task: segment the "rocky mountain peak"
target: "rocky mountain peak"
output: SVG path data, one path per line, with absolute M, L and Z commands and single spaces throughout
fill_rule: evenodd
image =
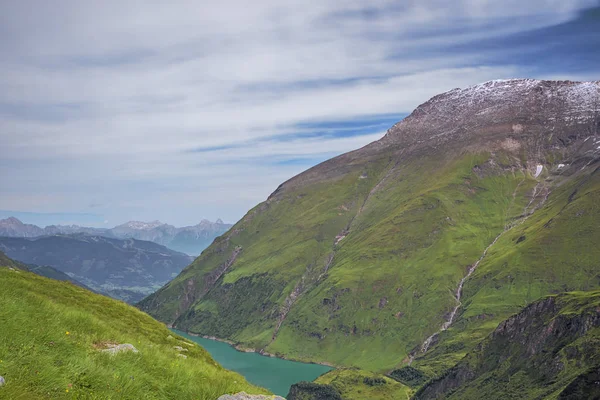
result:
M 531 154 L 542 154 L 548 150 L 566 150 L 565 156 L 575 148 L 574 144 L 581 144 L 591 137 L 598 139 L 600 132 L 600 81 L 591 82 L 551 81 L 528 79 L 512 79 L 491 81 L 461 89 L 454 89 L 435 96 L 419 106 L 407 117 L 390 128 L 383 138 L 357 150 L 339 156 L 324 162 L 284 182 L 268 199 L 273 199 L 290 189 L 320 181 L 334 179 L 342 176 L 354 165 L 377 159 L 382 152 L 392 152 L 403 157 L 419 157 L 429 155 L 434 151 L 452 152 L 456 154 L 466 151 L 488 151 L 507 150 L 517 154 L 523 150 Z M 545 160 L 535 160 L 543 165 Z M 596 139 L 588 143 L 596 143 Z
M 558 139 L 563 132 L 571 135 L 574 127 L 581 133 L 597 134 L 600 110 L 600 82 L 549 81 L 529 79 L 493 80 L 462 89 L 454 89 L 436 96 L 416 108 L 412 114 L 389 129 L 381 143 L 387 145 L 394 143 L 400 143 L 404 145 L 418 145 L 433 141 L 437 143 L 453 140 L 472 139 L 474 135 L 488 139 L 491 133 L 495 136 L 508 135 L 523 136 L 529 134 L 555 132 L 554 138 Z M 588 133 L 582 130 L 583 125 L 588 125 Z
M 0 223 L 4 224 L 19 225 L 25 225 L 20 220 L 14 217 L 8 217 L 8 218 L 0 220 Z
M 122 225 L 120 225 L 120 227 L 133 229 L 140 230 L 149 230 L 164 225 L 163 223 L 157 220 L 149 222 L 135 221 L 130 221 Z
M 18 233 L 23 237 L 34 237 L 43 234 L 43 230 L 37 226 L 29 224 L 25 224 L 17 218 L 13 217 L 8 218 L 0 220 L 0 236 L 11 236 Z

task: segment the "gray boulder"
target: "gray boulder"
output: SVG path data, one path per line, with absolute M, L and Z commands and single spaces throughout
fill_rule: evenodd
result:
M 112 344 L 107 348 L 102 350 L 102 352 L 108 353 L 112 355 L 123 352 L 129 352 L 138 353 L 138 351 L 133 345 L 129 344 L 125 343 L 127 344 L 120 344 L 116 345 Z

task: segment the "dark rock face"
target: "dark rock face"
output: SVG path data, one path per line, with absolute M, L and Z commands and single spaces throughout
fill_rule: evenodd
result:
M 329 385 L 318 384 L 310 382 L 300 382 L 292 386 L 287 396 L 287 400 L 342 400 L 342 398 L 338 391 L 333 387 Z
M 137 302 L 176 275 L 191 262 L 192 258 L 184 254 L 176 252 L 154 243 L 130 239 L 126 240 L 112 239 L 99 236 L 73 235 L 60 236 L 56 235 L 32 239 L 24 238 L 0 238 L 0 250 L 5 252 L 9 257 L 27 264 L 50 266 L 99 292 L 130 302 Z
M 566 368 L 567 364 L 574 364 L 579 368 L 600 363 L 600 341 L 597 336 L 597 329 L 600 325 L 600 309 L 597 304 L 600 299 L 600 291 L 582 294 L 565 294 L 540 300 L 528 306 L 521 312 L 501 323 L 489 337 L 477 346 L 476 350 L 439 378 L 432 381 L 419 390 L 415 396 L 416 399 L 457 398 L 473 398 L 469 391 L 476 386 L 480 394 L 506 391 L 510 385 L 511 377 L 526 377 L 527 386 L 521 388 L 525 399 L 527 390 L 545 388 L 547 396 L 571 382 L 565 394 L 593 391 L 598 372 L 597 368 L 579 376 L 575 380 L 571 375 L 573 366 Z
M 598 399 L 600 399 L 600 367 L 594 367 L 589 371 L 579 376 L 561 392 L 557 399 L 561 400 Z

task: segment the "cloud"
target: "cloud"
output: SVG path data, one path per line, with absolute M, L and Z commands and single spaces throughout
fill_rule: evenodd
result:
M 498 55 L 511 54 L 519 46 L 502 47 L 502 43 L 518 35 L 563 25 L 577 19 L 583 9 L 599 4 L 595 1 L 567 1 L 547 0 L 498 2 L 479 0 L 440 1 L 351 1 L 342 3 L 329 0 L 288 1 L 258 0 L 250 7 L 241 1 L 226 0 L 208 5 L 193 1 L 121 1 L 85 2 L 61 0 L 41 2 L 28 1 L 0 3 L 0 175 L 10 195 L 0 197 L 0 208 L 51 211 L 84 210 L 89 204 L 111 204 L 104 208 L 110 221 L 159 218 L 186 225 L 202 217 L 236 219 L 268 194 L 282 181 L 323 159 L 361 146 L 381 136 L 394 117 L 400 118 L 420 103 L 439 92 L 491 79 L 521 76 L 576 76 L 571 72 L 547 70 L 549 66 L 499 59 Z M 497 43 L 493 63 L 481 43 Z M 544 37 L 526 43 L 529 48 L 544 48 Z M 598 68 L 576 72 L 581 76 L 591 76 Z

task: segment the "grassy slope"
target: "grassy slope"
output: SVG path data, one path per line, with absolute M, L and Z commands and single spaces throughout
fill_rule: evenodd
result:
M 598 321 L 598 313 L 600 309 L 600 291 L 590 292 L 571 292 L 536 302 L 508 321 L 502 328 L 482 341 L 480 345 L 459 362 L 456 367 L 445 373 L 441 379 L 430 384 L 417 393 L 416 398 L 422 399 L 437 398 L 462 399 L 503 399 L 507 398 L 548 399 L 556 399 L 566 387 L 580 375 L 584 375 L 591 369 L 597 370 L 600 365 L 600 327 Z M 588 389 L 598 385 L 591 382 Z M 458 381 L 462 383 L 458 388 L 454 387 Z M 589 398 L 585 396 L 577 398 Z
M 365 371 L 352 369 L 338 369 L 330 372 L 319 377 L 315 382 L 321 384 L 328 384 L 334 387 L 342 396 L 346 400 L 359 400 L 368 399 L 372 400 L 405 399 L 409 399 L 412 393 L 411 389 L 392 379 L 380 375 Z
M 255 393 L 267 393 L 262 389 L 251 386 L 239 375 L 223 369 L 200 347 L 172 334 L 166 327 L 134 308 L 118 301 L 95 294 L 66 282 L 58 282 L 23 271 L 0 268 L 0 373 L 8 383 L 0 389 L 0 397 L 14 399 L 86 398 L 93 399 L 155 399 L 166 398 L 215 400 L 219 395 L 244 390 Z M 104 342 L 131 343 L 139 350 L 139 354 L 127 353 L 110 356 L 97 350 Z M 187 360 L 178 356 L 177 345 L 187 348 Z
M 560 154 L 530 154 L 496 149 L 493 153 L 484 151 L 463 151 L 459 147 L 402 155 L 390 149 L 378 158 L 343 166 L 344 173 L 333 178 L 326 174 L 316 183 L 288 187 L 254 209 L 206 251 L 174 281 L 140 304 L 142 309 L 185 330 L 229 339 L 250 347 L 306 361 L 318 361 L 382 372 L 407 364 L 409 353 L 415 353 L 427 337 L 437 331 L 455 305 L 454 293 L 460 281 L 494 239 L 522 215 L 537 185 L 553 188 L 547 202 L 528 219 L 504 234 L 494 245 L 473 276 L 465 282 L 461 307 L 454 324 L 425 355 L 418 354 L 414 365 L 433 377 L 459 360 L 502 321 L 538 297 L 567 290 L 586 290 L 600 287 L 598 279 L 600 252 L 594 241 L 600 234 L 598 223 L 599 174 L 592 174 L 593 166 L 583 171 L 575 160 L 558 175 L 549 174 L 562 159 Z M 225 263 L 237 246 L 243 248 L 238 258 L 218 280 L 210 279 L 211 272 Z M 545 163 L 545 171 L 537 180 L 524 167 L 531 157 Z M 272 337 L 291 292 L 301 287 L 274 341 Z M 336 235 L 349 226 L 349 235 L 335 246 Z M 335 256 L 326 274 L 322 275 L 330 256 Z
M 532 181 L 521 173 L 496 175 L 479 178 L 472 172 L 472 166 L 486 162 L 489 155 L 466 155 L 459 161 L 432 165 L 423 160 L 410 164 L 418 173 L 406 174 L 401 171 L 386 183 L 386 190 L 373 195 L 355 224 L 356 234 L 342 241 L 327 280 L 302 299 L 292 311 L 276 342 L 268 348 L 288 354 L 321 353 L 328 361 L 375 370 L 386 370 L 400 363 L 411 350 L 440 326 L 445 313 L 449 312 L 453 304 L 453 292 L 469 265 L 477 259 L 485 248 L 502 229 L 511 212 L 512 194 L 521 180 L 520 191 L 532 186 Z M 332 304 L 324 304 L 324 299 L 336 299 Z
M 463 308 L 459 310 L 460 315 L 452 328 L 440 335 L 440 344 L 432 349 L 421 359 L 417 359 L 415 364 L 429 374 L 434 375 L 461 359 L 472 347 L 471 343 L 475 343 L 487 336 L 500 322 L 518 311 L 527 304 L 547 294 L 578 290 L 590 290 L 600 287 L 600 249 L 597 245 L 600 229 L 598 222 L 600 218 L 600 174 L 593 173 L 576 177 L 555 188 L 544 207 L 531 216 L 526 222 L 504 235 L 489 252 L 488 256 L 464 286 Z M 520 237 L 525 239 L 517 244 Z M 551 176 L 547 179 L 557 179 Z

